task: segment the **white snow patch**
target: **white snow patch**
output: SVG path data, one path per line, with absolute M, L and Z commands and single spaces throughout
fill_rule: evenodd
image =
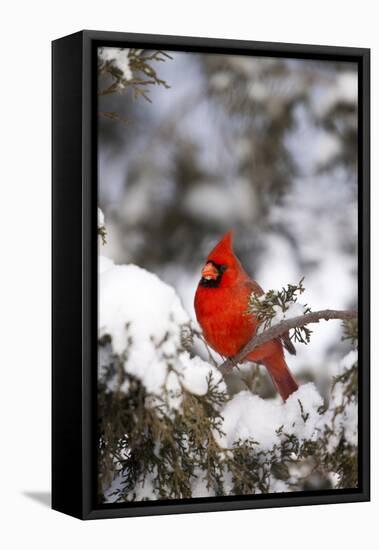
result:
M 104 256 L 99 256 L 98 259 L 98 267 L 99 275 L 103 274 L 106 271 L 114 266 L 114 262 L 109 258 Z
M 285 493 L 290 492 L 290 489 L 288 485 L 285 481 L 279 480 L 272 477 L 270 481 L 270 493 Z
M 350 369 L 358 360 L 358 351 L 355 349 L 347 353 L 343 358 L 340 363 L 341 370 L 346 369 Z
M 98 219 L 97 224 L 99 229 L 100 228 L 104 227 L 105 223 L 104 222 L 104 215 L 101 209 L 99 207 L 98 210 Z
M 215 496 L 215 491 L 207 488 L 207 482 L 205 472 L 200 469 L 201 468 L 196 468 L 195 472 L 195 478 L 191 485 L 192 491 L 192 498 L 209 497 Z
M 168 340 L 167 349 L 173 341 L 176 348 L 180 346 L 180 326 L 189 320 L 173 288 L 160 281 L 156 275 L 134 265 L 112 266 L 108 264 L 108 268 L 102 272 L 99 283 L 99 338 L 106 334 L 111 336 L 113 351 L 120 356 L 126 351 L 128 356 L 124 366 L 126 370 L 142 379 L 147 389 L 152 392 L 158 392 L 164 381 L 166 376 L 165 346 Z
M 318 166 L 323 166 L 327 164 L 340 154 L 342 147 L 340 139 L 331 133 L 329 132 L 320 132 L 316 134 L 313 146 L 312 155 L 312 161 Z
M 294 434 L 300 439 L 312 439 L 315 435 L 321 417 L 317 410 L 324 402 L 312 382 L 302 386 L 283 403 L 277 400 L 265 400 L 247 391 L 243 391 L 234 396 L 225 406 L 221 413 L 224 419 L 221 429 L 226 435 L 222 436 L 215 433 L 216 438 L 221 446 L 225 448 L 231 448 L 236 441 L 252 439 L 258 442 L 261 449 L 265 450 L 270 449 L 279 442 L 276 431 L 282 426 L 284 432 Z M 303 408 L 303 418 L 300 404 L 299 400 Z
M 341 382 L 334 385 L 328 410 L 325 416 L 324 424 L 328 423 L 334 425 L 333 435 L 329 438 L 328 445 L 328 451 L 332 454 L 339 443 L 342 432 L 347 442 L 356 447 L 358 443 L 358 409 L 356 401 L 354 399 L 347 403 L 347 398 L 344 394 L 345 387 Z M 357 350 L 352 350 L 344 356 L 335 370 L 337 375 L 341 374 L 352 367 L 358 361 L 358 354 Z M 334 409 L 341 410 L 341 412 L 334 416 Z
M 126 324 L 131 323 L 130 334 L 134 342 L 134 346 L 144 355 L 142 347 L 146 344 L 146 336 L 157 344 L 164 340 L 167 331 L 171 329 L 176 335 L 180 336 L 178 327 L 189 320 L 173 288 L 159 280 L 157 276 L 135 265 L 115 265 L 107 269 L 100 278 L 99 301 L 99 325 L 100 335 L 109 334 L 112 338 L 113 350 L 120 355 L 124 351 L 127 343 L 127 335 Z
M 125 48 L 120 48 L 104 47 L 98 49 L 98 56 L 102 63 L 110 62 L 112 64 L 119 70 L 121 71 L 124 80 L 131 80 L 133 77 L 129 62 L 129 49 Z
M 338 75 L 331 85 L 323 90 L 323 92 L 314 97 L 313 108 L 317 115 L 321 116 L 325 116 L 337 103 L 342 102 L 356 105 L 358 97 L 358 78 L 357 71 L 345 71 Z
M 180 408 L 182 396 L 182 386 L 189 392 L 199 396 L 207 394 L 209 377 L 218 384 L 220 390 L 226 390 L 221 375 L 217 369 L 198 357 L 191 357 L 188 351 L 183 351 L 181 341 L 181 333 L 184 326 L 188 326 L 190 320 L 173 288 L 160 280 L 157 276 L 135 265 L 115 265 L 109 258 L 99 257 L 99 338 L 108 334 L 111 338 L 112 351 L 124 359 L 124 367 L 127 372 L 139 378 L 150 393 L 160 396 L 164 387 L 168 392 L 170 408 Z
M 358 446 L 358 409 L 356 403 L 350 402 L 346 407 L 341 419 L 340 424 L 340 428 L 344 430 L 344 434 L 347 442 L 354 446 Z
M 284 312 L 280 306 L 274 306 L 273 308 L 275 312 L 275 316 L 273 318 L 271 322 L 271 327 L 285 320 L 291 319 L 305 314 L 306 306 L 297 302 L 292 302 L 288 304 L 288 309 Z
M 222 380 L 222 375 L 217 369 L 199 357 L 190 357 L 189 352 L 183 352 L 179 357 L 179 371 L 181 380 L 184 387 L 191 393 L 200 396 L 207 394 L 208 384 L 207 380 L 211 377 L 214 384 L 219 384 L 219 389 L 225 391 L 225 386 Z

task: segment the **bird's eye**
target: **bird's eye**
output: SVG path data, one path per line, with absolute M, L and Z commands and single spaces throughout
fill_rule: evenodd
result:
M 225 272 L 227 268 L 228 267 L 224 264 L 223 264 L 219 266 L 219 270 L 221 274 Z

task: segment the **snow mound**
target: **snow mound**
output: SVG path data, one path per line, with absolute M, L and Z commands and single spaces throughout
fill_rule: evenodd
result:
M 297 436 L 299 440 L 315 438 L 321 417 L 318 411 L 319 407 L 323 405 L 323 401 L 312 382 L 302 386 L 283 403 L 278 400 L 265 400 L 247 391 L 240 392 L 229 401 L 221 412 L 224 419 L 221 428 L 225 435 L 214 434 L 221 447 L 231 448 L 236 441 L 252 440 L 258 442 L 261 449 L 268 450 L 279 443 L 277 431 L 281 428 L 283 433 L 293 434 Z
M 99 295 L 99 321 L 100 337 L 105 334 L 109 334 L 112 338 L 113 350 L 120 355 L 125 349 L 128 335 L 132 338 L 135 350 L 143 355 L 142 359 L 146 360 L 148 352 L 143 350 L 148 343 L 150 348 L 156 344 L 169 354 L 173 351 L 172 343 L 178 344 L 180 336 L 179 326 L 189 322 L 189 318 L 182 306 L 173 288 L 165 284 L 155 275 L 135 265 L 110 265 L 109 260 L 103 258 L 100 263 L 101 271 Z M 168 332 L 172 337 L 166 342 Z M 130 330 L 126 328 L 130 324 Z M 173 336 L 177 337 L 176 341 Z
M 149 393 L 161 395 L 164 388 L 169 391 L 171 397 L 170 405 L 175 408 L 180 407 L 182 388 L 196 395 L 206 395 L 208 388 L 208 381 L 211 376 L 214 383 L 220 383 L 224 389 L 221 375 L 217 369 L 198 357 L 191 357 L 189 353 L 183 349 L 182 340 L 183 329 L 190 327 L 190 320 L 173 288 L 160 280 L 157 276 L 135 265 L 115 265 L 109 258 L 99 257 L 99 338 L 110 335 L 111 339 L 112 352 L 122 358 L 126 372 L 139 378 Z M 103 356 L 100 364 L 106 364 Z
M 105 223 L 104 219 L 104 215 L 101 209 L 99 207 L 98 210 L 98 219 L 97 224 L 99 229 L 100 228 L 104 227 Z

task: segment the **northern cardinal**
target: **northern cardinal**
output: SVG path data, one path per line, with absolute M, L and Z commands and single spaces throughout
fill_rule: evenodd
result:
M 261 296 L 264 292 L 261 287 L 247 275 L 232 248 L 232 231 L 229 231 L 209 254 L 201 274 L 195 297 L 195 308 L 197 320 L 202 328 L 206 342 L 217 352 L 224 357 L 233 357 L 255 334 L 259 324 L 253 315 L 247 313 L 249 297 L 253 292 Z M 264 365 L 269 372 L 276 388 L 284 401 L 299 388 L 285 361 L 283 345 L 291 355 L 296 353 L 288 334 L 261 345 L 256 348 L 246 357 L 245 361 L 253 361 Z

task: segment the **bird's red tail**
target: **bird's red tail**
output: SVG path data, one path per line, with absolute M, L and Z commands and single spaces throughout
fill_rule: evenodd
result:
M 279 354 L 273 354 L 262 362 L 269 372 L 276 387 L 281 396 L 284 401 L 293 393 L 298 389 L 298 385 L 290 371 L 286 363 L 283 355 Z

